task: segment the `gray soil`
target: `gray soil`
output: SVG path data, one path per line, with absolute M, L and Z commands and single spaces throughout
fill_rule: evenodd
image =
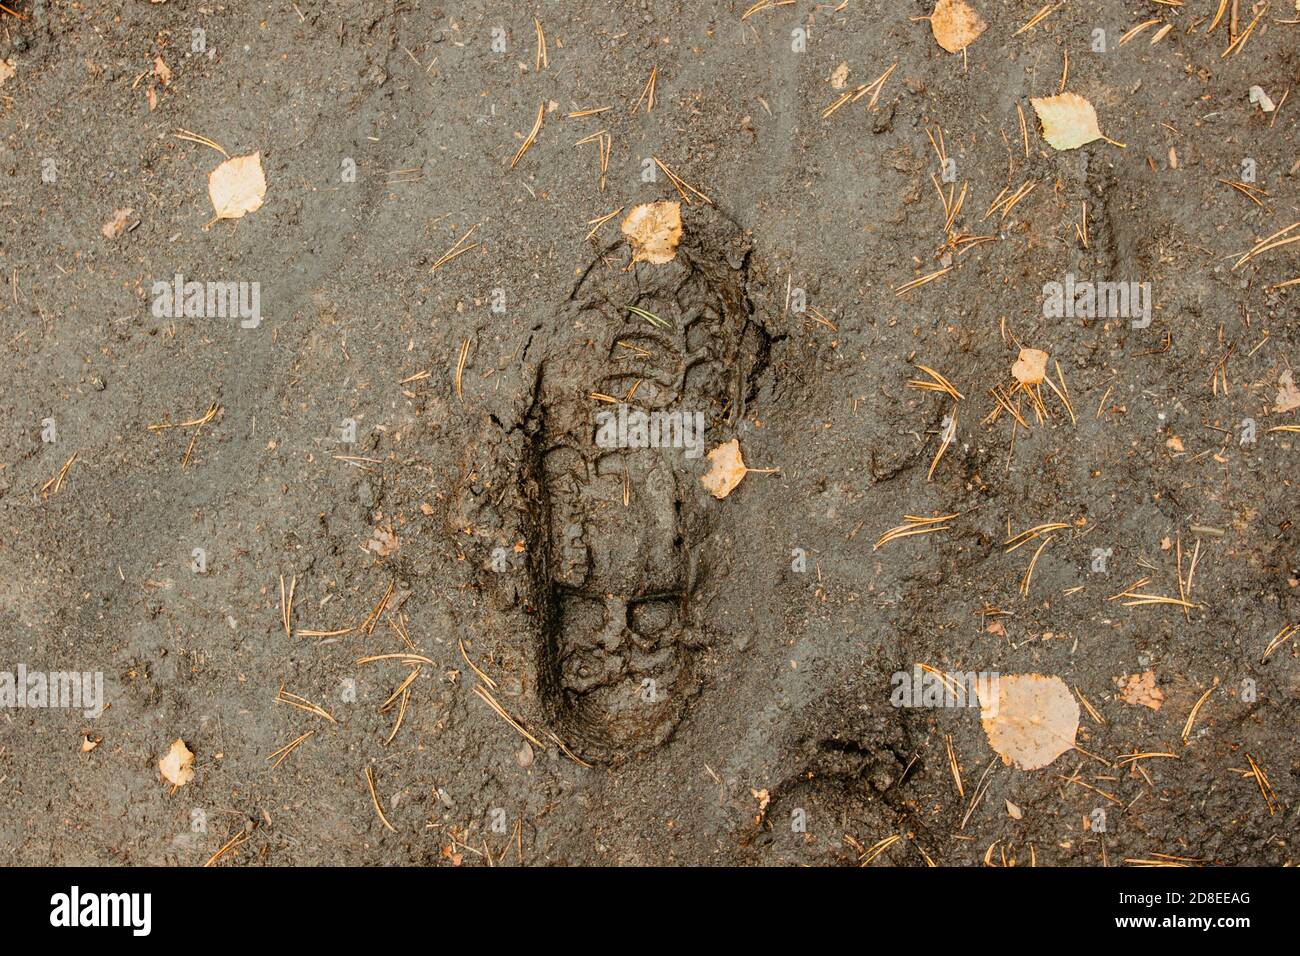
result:
M 1169 856 L 1225 865 L 1293 862 L 1300 769 L 1300 637 L 1268 643 L 1300 615 L 1295 489 L 1296 411 L 1277 412 L 1279 379 L 1300 356 L 1297 304 L 1300 244 L 1267 250 L 1234 269 L 1235 257 L 1297 219 L 1299 89 L 1270 117 L 1246 96 L 1256 83 L 1277 103 L 1300 79 L 1299 13 L 1274 0 L 1239 55 L 1223 58 L 1229 25 L 1205 35 L 1217 4 L 1072 3 L 1015 37 L 1040 4 L 973 0 L 990 26 L 962 57 L 935 44 L 925 3 L 795 3 L 744 14 L 748 3 L 277 2 L 25 2 L 0 17 L 0 55 L 15 71 L 0 87 L 0 346 L 0 670 L 103 672 L 106 710 L 0 709 L 0 863 L 173 864 L 236 864 L 803 864 L 941 865 L 1096 865 Z M 1055 674 L 1086 702 L 1075 749 L 1030 772 L 999 760 L 974 708 L 893 707 L 891 677 L 920 663 L 945 671 Z M 644 409 L 703 411 L 706 449 L 737 438 L 753 473 L 722 501 L 699 484 L 710 462 L 675 449 L 596 449 L 591 392 L 624 396 Z M 615 216 L 587 240 L 591 219 L 678 195 L 651 156 L 713 200 L 684 205 L 685 236 L 673 263 L 634 265 Z M 1066 277 L 1151 284 L 1150 326 L 1120 316 L 1044 318 L 1042 288 Z M 173 135 L 184 128 L 237 155 L 260 152 L 268 186 L 261 209 L 215 224 L 205 185 L 221 154 Z M 259 282 L 262 320 L 154 315 L 154 282 Z M 1108 138 L 1060 153 L 1045 143 L 1029 99 L 1057 94 L 1068 51 L 1068 88 L 1092 101 Z M 996 409 L 1021 345 L 1047 351 L 1075 412 L 1045 387 L 1043 418 L 1018 394 L 1024 428 Z M 936 185 L 938 128 L 964 199 L 953 233 L 996 237 L 953 254 Z M 953 400 L 913 387 L 921 364 L 958 388 L 956 439 L 928 477 Z M 866 95 L 823 118 L 841 62 L 851 92 L 898 63 L 872 108 Z M 178 737 L 196 754 L 193 780 L 176 790 L 159 778 L 158 759 Z M 873 545 L 906 515 L 956 515 L 945 530 Z M 1159 709 L 1123 701 L 1116 680 L 1153 671 Z M 1122 590 L 1178 597 L 1197 555 L 1187 605 L 1126 606 Z M 1010 535 L 1060 521 L 1021 587 L 1042 538 L 1007 553 Z M 275 700 L 281 688 L 324 707 L 336 723 Z M 1122 33 L 1149 17 L 1175 26 L 1152 46 L 1159 24 L 1119 47 Z M 1026 181 L 1038 184 L 1004 216 L 988 206 Z M 1251 159 L 1262 206 L 1231 188 Z M 611 138 L 603 191 L 596 143 L 574 143 L 603 129 Z M 511 169 L 541 103 L 547 112 L 535 143 Z M 537 69 L 534 11 L 544 27 L 549 64 Z M 952 270 L 900 297 L 897 287 L 950 265 Z M 120 236 L 101 234 L 118 209 L 131 210 Z M 632 111 L 654 68 L 655 104 Z M 289 634 L 282 618 L 281 585 L 294 592 Z M 277 767 L 267 755 L 312 731 Z M 464 254 L 432 267 L 473 226 Z M 625 306 L 649 309 L 672 327 L 650 325 Z

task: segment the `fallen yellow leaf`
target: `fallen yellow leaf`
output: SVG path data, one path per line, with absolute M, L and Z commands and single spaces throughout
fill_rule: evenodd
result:
M 377 527 L 372 530 L 371 537 L 366 546 L 367 549 L 382 557 L 391 555 L 400 550 L 400 543 L 398 537 L 390 528 Z
M 1065 150 L 1077 148 L 1098 139 L 1105 139 L 1099 128 L 1095 107 L 1087 99 L 1074 93 L 1068 92 L 1045 98 L 1031 98 L 1031 103 L 1042 125 L 1044 139 L 1056 150 Z
M 1025 385 L 1033 385 L 1041 383 L 1045 377 L 1049 355 L 1046 351 L 1029 348 L 1022 348 L 1016 361 L 1012 367 L 1011 373 L 1016 380 Z
M 209 194 L 218 219 L 237 219 L 261 207 L 267 188 L 259 153 L 229 158 L 212 171 L 209 177 Z
M 702 485 L 719 500 L 728 496 L 749 472 L 764 473 L 776 472 L 777 468 L 751 469 L 745 465 L 738 441 L 734 439 L 713 449 L 707 456 L 711 463 L 710 469 L 701 479 Z
M 1079 704 L 1066 684 L 1059 677 L 1036 674 L 1003 675 L 978 683 L 981 711 L 981 721 L 992 749 L 1000 755 L 1004 762 L 1023 770 L 1041 769 L 1074 747 L 1080 716 Z
M 101 233 L 105 239 L 114 239 L 120 237 L 126 229 L 133 211 L 130 207 L 115 209 L 113 218 L 101 226 Z
M 172 744 L 168 752 L 159 762 L 159 770 L 164 779 L 175 787 L 183 786 L 192 780 L 195 756 L 188 748 L 182 739 L 178 738 Z
M 1116 684 L 1120 689 L 1119 698 L 1130 705 L 1143 706 L 1158 711 L 1162 706 L 1165 696 L 1156 684 L 1156 676 L 1153 670 L 1148 670 L 1140 674 L 1134 674 L 1121 678 L 1116 678 Z
M 621 224 L 621 231 L 634 248 L 633 262 L 646 261 L 655 264 L 664 264 L 673 260 L 682 235 L 682 225 L 679 202 L 673 201 L 660 201 L 634 206 Z
M 1281 372 L 1278 382 L 1278 388 L 1273 411 L 1283 413 L 1300 408 L 1300 389 L 1295 385 L 1293 373 L 1289 368 Z
M 984 32 L 988 25 L 974 9 L 963 0 L 938 0 L 929 19 L 934 37 L 941 47 L 950 53 L 960 52 Z

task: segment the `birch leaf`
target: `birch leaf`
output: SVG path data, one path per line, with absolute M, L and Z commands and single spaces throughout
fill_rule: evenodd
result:
M 682 235 L 682 225 L 679 202 L 674 201 L 661 201 L 634 206 L 621 224 L 621 231 L 634 248 L 633 262 L 645 261 L 655 264 L 664 264 L 673 260 Z
M 1139 674 L 1134 674 L 1115 679 L 1119 690 L 1119 697 L 1126 703 L 1137 706 L 1145 706 L 1153 710 L 1159 710 L 1165 698 L 1164 694 L 1156 685 L 1156 675 L 1151 669 Z
M 1074 747 L 1080 716 L 1079 704 L 1064 681 L 1055 676 L 1025 674 L 1021 675 L 1003 675 L 978 685 L 981 709 L 981 721 L 992 749 L 1000 755 L 1004 762 L 1023 770 L 1041 769 Z
M 770 473 L 780 470 L 775 468 L 752 469 L 745 465 L 738 440 L 734 439 L 713 449 L 707 456 L 711 464 L 709 471 L 701 478 L 702 485 L 719 500 L 725 498 L 736 488 L 747 473 Z
M 223 162 L 209 175 L 209 194 L 218 219 L 237 219 L 260 208 L 267 188 L 259 152 L 245 156 L 232 157 Z
M 1029 348 L 1022 348 L 1016 361 L 1012 367 L 1011 373 L 1016 380 L 1025 385 L 1033 385 L 1041 383 L 1045 377 L 1049 355 L 1046 351 Z
M 124 233 L 134 210 L 129 207 L 115 209 L 112 219 L 102 225 L 101 234 L 106 239 L 116 239 Z
M 1044 98 L 1031 98 L 1031 103 L 1042 125 L 1044 139 L 1056 150 L 1067 150 L 1077 148 L 1095 140 L 1105 138 L 1100 130 L 1095 109 L 1087 99 L 1074 93 L 1067 92 L 1058 95 Z
M 188 748 L 182 739 L 178 738 L 172 744 L 168 752 L 159 762 L 159 770 L 164 779 L 175 787 L 179 787 L 189 783 L 193 776 L 193 767 L 195 756 Z
M 718 499 L 726 498 L 742 480 L 747 470 L 744 463 L 738 440 L 733 439 L 712 450 L 707 456 L 711 463 L 710 470 L 702 477 L 701 481 L 705 488 Z
M 1279 374 L 1278 389 L 1273 410 L 1277 412 L 1287 412 L 1300 407 L 1300 388 L 1296 387 L 1292 370 L 1288 369 Z
M 960 52 L 983 33 L 987 27 L 986 23 L 976 11 L 963 0 L 938 0 L 929 19 L 934 37 L 941 47 L 950 53 Z

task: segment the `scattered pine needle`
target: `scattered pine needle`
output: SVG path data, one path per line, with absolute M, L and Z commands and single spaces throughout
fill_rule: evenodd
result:
M 547 44 L 544 32 L 539 20 L 534 16 L 536 40 L 535 70 L 539 71 L 549 67 L 549 61 L 547 51 Z
M 952 740 L 952 734 L 947 734 L 945 738 L 950 767 L 957 791 L 960 797 L 964 798 L 965 794 L 960 770 L 960 766 L 955 753 Z
M 593 765 L 583 760 L 574 753 L 560 737 L 548 730 L 548 735 L 566 757 L 575 763 L 587 769 L 594 769 Z
M 1300 625 L 1294 624 L 1287 624 L 1275 636 L 1267 646 L 1260 660 L 1260 664 L 1264 662 L 1277 648 L 1300 632 Z
M 886 531 L 875 543 L 873 550 L 878 550 L 891 541 L 910 536 L 927 534 L 950 529 L 951 525 L 943 523 L 958 517 L 960 513 L 955 513 L 946 515 L 933 517 L 925 517 L 910 515 L 904 515 L 904 524 Z
M 600 229 L 602 226 L 619 215 L 625 207 L 621 207 L 608 215 L 587 221 L 588 225 L 594 226 L 584 237 L 584 241 L 590 240 Z
M 964 396 L 956 389 L 946 377 L 931 368 L 918 364 L 914 366 L 932 378 L 932 382 L 921 380 L 911 380 L 907 382 L 908 387 L 924 390 L 942 391 L 956 400 L 964 400 Z
M 1269 8 L 1270 3 L 1266 0 L 1258 9 L 1253 20 L 1229 45 L 1221 55 L 1221 59 L 1233 57 L 1239 54 L 1244 49 L 1246 44 L 1253 33 L 1260 20 Z M 1234 6 L 1234 18 L 1236 8 Z
M 648 322 L 656 328 L 667 329 L 673 328 L 673 323 L 664 319 L 656 314 L 647 310 L 632 305 L 628 305 L 624 307 L 632 313 Z
M 1057 530 L 1067 530 L 1072 526 L 1065 522 L 1050 522 L 1033 527 L 1009 538 L 1003 542 L 1006 553 L 1010 553 L 1034 539 Z
M 307 699 L 295 694 L 285 691 L 282 684 L 274 700 L 278 703 L 283 703 L 302 710 L 324 719 L 337 725 L 336 719 L 323 708 Z
M 473 233 L 477 229 L 479 224 L 475 224 L 445 253 L 431 267 L 430 272 L 435 271 L 443 265 L 478 246 L 477 241 L 467 246 L 462 245 Z
M 1116 766 L 1121 766 L 1141 760 L 1158 758 L 1181 759 L 1178 754 L 1163 752 L 1146 752 L 1124 755 L 1116 758 L 1115 763 Z
M 251 833 L 246 831 L 240 831 L 220 848 L 205 862 L 204 868 L 212 866 L 224 855 L 240 846 L 251 838 Z
M 511 170 L 515 169 L 522 158 L 535 142 L 542 126 L 545 109 L 544 101 L 539 103 L 536 119 L 529 134 L 515 155 L 510 165 Z
M 535 737 L 516 719 L 512 716 L 502 707 L 488 690 L 481 685 L 476 684 L 473 691 L 486 703 L 504 720 L 533 745 L 542 750 L 547 749 L 545 745 Z
M 1300 226 L 1300 220 L 1276 232 L 1260 242 L 1238 258 L 1233 267 L 1234 271 L 1246 262 L 1258 255 L 1276 248 L 1300 241 L 1300 232 L 1285 239 L 1280 237 L 1286 236 Z
M 396 830 L 384 814 L 378 798 L 376 790 L 374 773 L 372 768 L 367 766 L 365 771 L 369 792 L 372 799 L 372 803 L 380 821 L 390 831 L 396 833 Z
M 874 844 L 861 855 L 859 865 L 863 867 L 868 865 L 883 853 L 883 852 L 903 838 L 899 835 L 895 834 L 885 838 Z
M 181 467 L 185 468 L 188 464 L 202 428 L 214 420 L 221 410 L 220 405 L 214 401 L 210 405 L 205 414 L 198 418 L 178 423 L 159 423 L 146 426 L 151 431 L 160 431 L 172 428 L 186 428 L 191 427 L 195 428 L 182 460 Z
M 1222 184 L 1227 185 L 1260 207 L 1264 207 L 1265 204 L 1260 197 L 1269 198 L 1269 194 L 1265 191 L 1255 186 L 1242 182 L 1234 181 L 1218 178 L 1217 181 Z
M 1172 605 L 1192 609 L 1198 608 L 1201 606 L 1179 598 L 1149 594 L 1134 590 L 1150 582 L 1150 577 L 1144 577 L 1121 592 L 1108 598 L 1109 601 L 1124 599 L 1124 606 Z
M 395 587 L 395 582 L 390 581 L 382 597 L 365 620 L 359 627 L 368 636 L 372 634 L 389 602 Z
M 311 736 L 316 732 L 313 730 L 305 733 L 291 741 L 290 743 L 268 755 L 266 759 L 275 761 L 270 769 L 274 770 L 295 750 Z
M 42 497 L 47 499 L 51 496 L 57 495 L 64 485 L 67 476 L 72 466 L 78 457 L 78 453 L 73 453 L 57 473 L 42 486 L 40 490 Z
M 1014 36 L 1018 36 L 1027 31 L 1043 20 L 1057 9 L 1059 5 L 1048 4 L 1040 9 L 1030 20 L 1012 34 Z
M 467 338 L 462 344 L 459 352 L 454 381 L 454 389 L 458 398 L 462 397 L 462 389 L 463 375 L 471 345 L 471 340 Z
M 1261 793 L 1265 800 L 1270 816 L 1274 815 L 1282 806 L 1276 792 L 1272 787 L 1264 771 L 1250 754 L 1246 753 L 1246 758 L 1252 768 L 1252 774 L 1258 785 Z
M 658 168 L 664 172 L 668 177 L 687 205 L 691 205 L 691 200 L 688 191 L 707 205 L 713 205 L 713 201 L 707 196 L 678 176 L 661 161 L 656 157 L 652 157 Z
M 949 266 L 905 283 L 894 290 L 896 296 L 900 297 L 912 291 L 941 277 L 951 271 L 953 267 Z
M 292 578 L 288 590 L 286 591 L 284 579 L 282 573 L 279 578 L 280 590 L 280 603 L 282 614 L 282 623 L 287 637 L 293 637 L 292 624 L 294 594 L 296 589 L 296 574 Z
M 635 114 L 644 101 L 647 115 L 653 110 L 656 100 L 655 95 L 655 91 L 657 79 L 657 66 L 654 66 L 646 83 L 639 97 L 632 107 L 630 112 Z
M 172 135 L 176 138 L 185 141 L 204 145 L 219 152 L 228 159 L 230 158 L 229 153 L 219 144 L 208 138 L 184 129 L 179 129 Z
M 426 664 L 432 666 L 437 666 L 433 660 L 415 653 L 388 653 L 386 654 L 366 656 L 359 658 L 354 662 L 358 665 L 362 665 L 389 660 L 398 660 L 407 665 L 418 664 Z
M 402 725 L 411 693 L 409 688 L 403 688 L 400 705 L 397 717 L 393 727 L 385 741 L 385 746 L 391 743 Z
M 955 442 L 957 423 L 957 415 L 956 406 L 954 405 L 950 414 L 946 417 L 947 423 L 940 434 L 939 447 L 933 459 L 927 475 L 927 481 L 932 480 L 934 472 L 949 446 Z
M 1219 678 L 1216 676 L 1211 686 L 1198 700 L 1192 709 L 1182 731 L 1181 737 L 1185 745 L 1189 742 L 1195 720 L 1204 704 L 1219 684 Z
M 1150 27 L 1161 22 L 1157 17 L 1140 23 L 1122 35 L 1117 45 L 1122 46 Z
M 1091 703 L 1076 686 L 1074 689 L 1076 694 L 1084 708 L 1095 723 L 1101 726 L 1107 722 L 1104 719 Z
M 479 668 L 470 658 L 464 643 L 463 639 L 458 638 L 458 646 L 463 658 L 467 664 L 479 679 L 491 689 L 496 689 L 496 682 Z
M 1032 578 L 1036 565 L 1042 552 L 1050 542 L 1054 536 L 1048 536 L 1041 543 L 1031 559 L 1019 589 L 1022 596 L 1028 596 Z
M 399 698 L 408 691 L 409 687 L 422 673 L 422 668 L 417 664 L 398 685 L 389 697 L 378 707 L 377 712 L 381 714 L 386 713 Z

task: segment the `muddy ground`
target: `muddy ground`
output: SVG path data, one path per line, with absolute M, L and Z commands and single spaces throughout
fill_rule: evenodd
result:
M 1207 36 L 1218 3 L 1072 2 L 1015 36 L 1042 4 L 975 0 L 989 28 L 961 55 L 937 46 L 922 3 L 781 4 L 751 13 L 746 3 L 200 2 L 16 2 L 0 18 L 0 56 L 14 71 L 1 86 L 0 670 L 102 672 L 106 710 L 0 709 L 0 862 L 201 865 L 224 848 L 217 864 L 627 864 L 1118 865 L 1137 859 L 1275 865 L 1296 861 L 1300 639 L 1271 640 L 1300 617 L 1295 471 L 1300 442 L 1278 382 L 1300 356 L 1297 244 L 1236 258 L 1297 219 L 1300 13 L 1274 0 L 1237 54 L 1226 57 L 1230 15 Z M 946 671 L 1057 674 L 1086 703 L 1075 749 L 1033 772 L 1003 764 L 974 709 L 891 706 L 892 676 L 920 663 Z M 737 438 L 753 473 L 721 501 L 699 485 L 709 461 L 654 447 L 602 459 L 591 443 L 554 462 L 616 382 L 621 398 L 640 379 L 633 403 L 706 412 L 706 448 Z M 610 212 L 681 196 L 651 156 L 695 187 L 677 260 L 634 266 Z M 264 163 L 265 205 L 239 220 L 215 222 L 205 185 L 222 154 L 173 135 L 183 128 Z M 1044 284 L 1076 279 L 1150 283 L 1151 316 L 1044 317 Z M 259 283 L 262 320 L 155 314 L 154 283 L 185 280 Z M 1045 142 L 1028 98 L 1057 94 L 1068 53 L 1067 88 L 1094 103 L 1106 139 L 1059 153 Z M 996 409 L 1021 345 L 1045 350 L 1072 406 L 1045 388 L 1043 417 L 1018 393 L 1024 428 Z M 177 790 L 161 781 L 157 761 L 177 737 L 196 755 L 193 779 Z M 958 389 L 955 441 L 930 473 L 954 399 L 906 383 L 938 370 Z M 873 545 L 906 515 L 955 515 L 941 531 Z M 1160 708 L 1123 701 L 1117 679 L 1153 671 Z M 1145 577 L 1137 591 L 1187 602 L 1132 606 L 1111 598 Z M 967 196 L 950 229 L 934 181 Z M 1045 523 L 1066 524 L 1009 553 L 1007 538 Z M 275 700 L 281 688 L 320 705 L 335 722 Z M 884 84 L 823 117 L 824 110 L 897 64 Z M 666 333 L 622 308 L 637 302 L 673 324 Z M 988 207 L 1031 181 L 1037 185 L 1004 214 Z M 1269 115 L 1247 96 L 1256 84 L 1281 108 Z M 609 133 L 603 190 L 598 144 L 576 142 Z M 545 121 L 513 170 L 541 102 Z M 312 731 L 277 767 L 267 756 Z M 702 350 L 702 372 L 673 373 Z M 1220 179 L 1256 185 L 1258 203 Z M 902 296 L 900 285 L 953 267 Z M 535 12 L 548 60 L 538 68 Z M 281 586 L 294 594 L 287 634 Z M 1255 16 L 1240 3 L 1237 36 Z

